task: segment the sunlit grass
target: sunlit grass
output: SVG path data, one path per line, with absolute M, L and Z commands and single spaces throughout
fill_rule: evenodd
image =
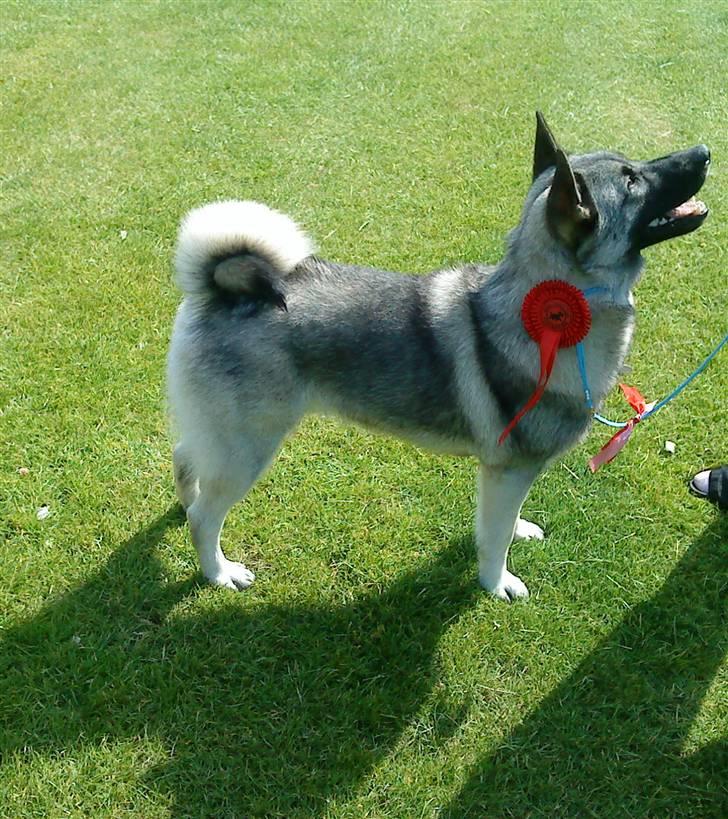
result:
M 637 293 L 639 318 L 630 379 L 651 399 L 666 394 L 726 331 L 726 138 L 728 18 L 722 4 L 627 3 L 321 2 L 4 3 L 0 7 L 0 534 L 0 814 L 7 816 L 248 817 L 721 816 L 728 813 L 725 601 L 728 531 L 713 509 L 686 494 L 685 479 L 728 456 L 726 353 L 677 402 L 643 426 L 614 465 L 591 477 L 583 466 L 609 435 L 601 429 L 538 482 L 527 504 L 527 515 L 547 528 L 546 543 L 516 546 L 512 559 L 533 593 L 527 605 L 504 606 L 478 591 L 471 531 L 474 463 L 434 455 L 327 420 L 308 420 L 246 503 L 231 513 L 224 535 L 229 555 L 244 558 L 259 577 L 251 591 L 237 596 L 200 585 L 193 550 L 172 494 L 162 381 L 169 330 L 179 297 L 170 280 L 170 257 L 179 217 L 191 207 L 218 197 L 258 198 L 294 215 L 315 236 L 323 256 L 420 272 L 461 260 L 497 260 L 529 182 L 535 108 L 541 108 L 568 149 L 608 147 L 646 158 L 703 141 L 713 148 L 713 171 L 703 194 L 713 213 L 700 233 L 653 250 Z M 627 416 L 616 395 L 611 414 Z

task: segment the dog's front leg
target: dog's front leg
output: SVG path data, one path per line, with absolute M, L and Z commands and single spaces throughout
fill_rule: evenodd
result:
M 476 515 L 476 538 L 478 553 L 480 583 L 487 590 L 496 596 L 509 602 L 517 598 L 528 598 L 528 590 L 525 584 L 507 569 L 507 554 L 517 528 L 521 506 L 540 470 L 532 468 L 497 468 L 480 465 L 478 477 L 478 503 Z

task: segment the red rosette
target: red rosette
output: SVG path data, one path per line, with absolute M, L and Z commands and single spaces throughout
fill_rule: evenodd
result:
M 591 313 L 587 300 L 579 289 L 565 281 L 556 279 L 541 282 L 527 293 L 522 304 L 521 315 L 524 326 L 530 337 L 539 345 L 540 361 L 540 371 L 535 390 L 525 405 L 510 422 L 499 437 L 498 443 L 502 444 L 526 413 L 535 407 L 542 397 L 556 360 L 558 349 L 576 345 L 588 334 L 591 324 Z
M 574 346 L 588 334 L 591 324 L 591 312 L 587 300 L 578 288 L 562 280 L 545 280 L 530 290 L 524 299 L 521 313 L 524 326 L 529 335 L 536 343 L 540 343 L 545 330 L 560 333 L 558 348 Z

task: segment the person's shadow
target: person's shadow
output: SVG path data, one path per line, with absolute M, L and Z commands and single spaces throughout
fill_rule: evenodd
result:
M 725 735 L 711 736 L 710 725 L 701 727 L 709 735 L 694 753 L 686 748 L 686 739 L 703 700 L 725 656 L 727 647 L 728 553 L 728 516 L 722 516 L 693 543 L 655 597 L 635 607 L 618 627 L 487 757 L 472 770 L 465 785 L 443 814 L 451 819 L 466 817 L 728 817 L 728 741 Z M 711 705 L 726 720 L 725 694 Z
M 260 599 L 242 609 L 235 599 L 207 614 L 186 602 L 198 590 L 198 579 L 168 584 L 156 552 L 168 529 L 183 524 L 183 514 L 175 507 L 124 544 L 91 579 L 1 635 L 0 650 L 0 754 L 73 755 L 78 749 L 141 736 L 156 737 L 167 755 L 146 774 L 150 790 L 168 794 L 177 816 L 311 816 L 325 813 L 327 801 L 348 794 L 392 748 L 437 681 L 436 650 L 444 631 L 481 593 L 473 577 L 472 544 L 468 538 L 445 547 L 431 560 L 387 587 L 339 604 L 279 604 Z M 717 738 L 692 754 L 683 752 L 686 734 L 726 651 L 727 524 L 725 516 L 696 540 L 657 594 L 636 608 L 470 775 L 466 784 L 444 812 L 449 817 L 551 816 L 727 816 L 726 741 Z
M 169 528 L 185 522 L 180 509 L 174 507 L 124 544 L 88 582 L 47 605 L 24 622 L 5 631 L 0 643 L 0 754 L 73 755 L 78 749 L 141 736 L 156 737 L 167 755 L 146 773 L 149 790 L 167 794 L 178 816 L 272 816 L 317 815 L 330 799 L 349 791 L 389 751 L 438 678 L 433 657 L 444 630 L 480 593 L 473 574 L 472 543 L 465 539 L 444 547 L 434 558 L 381 591 L 375 589 L 345 603 L 279 605 L 260 598 L 242 609 L 233 594 L 207 614 L 186 602 L 198 589 L 199 579 L 170 584 L 155 553 Z

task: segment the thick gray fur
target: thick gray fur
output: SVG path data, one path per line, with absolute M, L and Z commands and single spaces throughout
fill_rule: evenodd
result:
M 538 374 L 538 349 L 521 325 L 521 303 L 530 289 L 545 279 L 562 279 L 582 289 L 604 288 L 590 300 L 593 324 L 584 344 L 593 399 L 597 407 L 614 385 L 630 345 L 634 321 L 632 290 L 642 270 L 641 248 L 688 230 L 676 224 L 669 230 L 647 224 L 698 191 L 708 165 L 704 145 L 648 164 L 604 152 L 566 157 L 539 116 L 532 183 L 518 224 L 509 236 L 505 253 L 498 265 L 468 264 L 419 276 L 333 263 L 310 254 L 299 229 L 291 223 L 291 246 L 285 229 L 236 223 L 237 205 L 242 219 L 251 203 L 219 203 L 192 213 L 179 234 L 178 269 L 187 294 L 175 322 L 168 369 L 169 397 L 180 440 L 174 453 L 177 486 L 206 577 L 219 585 L 243 589 L 254 579 L 249 569 L 224 557 L 218 540 L 227 510 L 247 492 L 305 413 L 333 413 L 435 450 L 476 457 L 480 464 L 476 534 L 481 585 L 505 601 L 527 596 L 526 586 L 506 568 L 507 551 L 513 537 L 543 537 L 540 528 L 519 519 L 521 505 L 534 479 L 549 463 L 582 440 L 593 416 L 586 405 L 573 348 L 561 350 L 544 397 L 501 446 L 498 435 L 533 392 Z M 207 215 L 216 237 L 207 247 Z

